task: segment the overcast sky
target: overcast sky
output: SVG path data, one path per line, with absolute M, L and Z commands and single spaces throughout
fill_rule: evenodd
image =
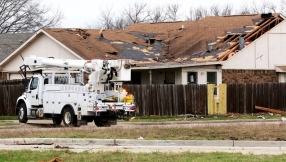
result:
M 94 24 L 100 17 L 100 11 L 103 9 L 112 7 L 113 11 L 119 14 L 125 8 L 135 2 L 143 2 L 148 4 L 148 6 L 156 6 L 160 5 L 173 4 L 177 3 L 181 5 L 180 12 L 181 10 L 181 14 L 186 14 L 188 10 L 191 6 L 197 7 L 199 6 L 208 7 L 214 4 L 219 4 L 217 5 L 223 6 L 227 4 L 233 4 L 234 9 L 238 9 L 243 3 L 248 3 L 254 1 L 258 3 L 264 0 L 247 0 L 249 1 L 243 0 L 135 0 L 77 0 L 42 0 L 41 4 L 51 6 L 54 10 L 58 9 L 62 11 L 64 15 L 64 18 L 60 27 L 67 28 L 85 28 L 89 25 Z M 277 3 L 281 0 L 271 0 L 272 2 L 276 1 Z

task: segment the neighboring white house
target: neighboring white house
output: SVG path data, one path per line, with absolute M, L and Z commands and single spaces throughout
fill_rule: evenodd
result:
M 17 49 L 10 55 L 3 60 L 0 64 L 2 68 L 2 73 L 4 73 L 8 76 L 6 76 L 7 80 L 18 79 L 22 79 L 22 77 L 19 73 L 19 67 L 24 64 L 23 63 L 23 58 L 28 56 L 33 55 L 40 57 L 51 57 L 67 59 L 82 59 L 82 58 L 69 49 L 60 42 L 55 39 L 49 35 L 43 30 L 40 30 L 37 32 L 29 39 Z

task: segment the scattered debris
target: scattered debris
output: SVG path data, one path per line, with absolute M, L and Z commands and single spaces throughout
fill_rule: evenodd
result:
M 260 115 L 256 117 L 264 119 L 266 118 L 262 115 Z
M 105 29 L 101 28 L 101 30 L 99 32 L 99 38 L 104 38 L 103 34 L 103 30 Z
M 286 141 L 286 139 L 282 138 L 278 138 L 274 141 Z
M 55 158 L 51 160 L 45 161 L 46 160 L 37 161 L 40 162 L 64 162 L 60 157 L 56 157 L 58 158 Z
M 286 118 L 284 117 L 281 118 L 282 121 L 286 121 Z
M 124 44 L 124 42 L 118 41 L 114 41 L 109 43 L 113 44 Z
M 66 146 L 55 145 L 54 148 L 57 149 L 70 149 L 68 148 L 70 147 Z
M 144 139 L 141 135 L 138 139 L 139 140 L 143 140 Z
M 118 146 L 119 145 L 116 141 L 116 139 L 114 139 L 114 143 L 112 144 L 107 144 L 107 146 Z
M 231 137 L 228 139 L 233 140 L 237 140 L 239 139 L 235 137 Z
M 237 113 L 230 113 L 229 112 L 228 117 L 236 118 L 239 117 L 239 114 Z M 253 114 L 252 115 L 253 117 Z

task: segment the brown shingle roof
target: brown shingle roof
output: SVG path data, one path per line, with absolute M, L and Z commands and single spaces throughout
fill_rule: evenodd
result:
M 187 55 L 203 50 L 207 50 L 206 42 L 210 40 L 215 40 L 219 36 L 225 35 L 229 31 L 235 29 L 241 29 L 247 26 L 254 25 L 254 19 L 260 18 L 260 15 L 243 15 L 238 16 L 213 16 L 207 17 L 199 21 L 186 21 L 180 22 L 166 23 L 134 24 L 124 30 L 131 32 L 157 33 L 166 40 L 166 42 L 169 46 L 169 54 L 175 58 L 183 54 L 187 54 Z M 184 26 L 184 30 L 179 30 L 182 28 L 182 24 Z
M 261 19 L 261 15 L 216 16 L 207 17 L 199 21 L 186 21 L 174 22 L 152 23 L 141 23 L 133 24 L 124 30 L 106 30 L 102 32 L 103 38 L 100 37 L 100 30 L 96 29 L 43 29 L 49 34 L 79 55 L 85 59 L 105 59 L 107 54 L 110 59 L 124 58 L 145 61 L 159 57 L 162 59 L 174 60 L 178 58 L 181 58 L 185 60 L 190 60 L 198 57 L 196 61 L 200 59 L 203 61 L 216 61 L 218 57 L 223 57 L 223 53 L 228 54 L 230 45 L 236 45 L 238 38 L 254 30 Z M 157 40 L 155 44 L 151 45 L 149 44 L 148 39 L 155 39 Z M 216 54 L 210 53 L 212 54 L 205 55 L 206 52 L 210 52 L 211 51 L 217 50 Z M 210 44 L 214 49 L 209 49 Z M 274 16 L 278 16 L 278 14 L 274 14 Z

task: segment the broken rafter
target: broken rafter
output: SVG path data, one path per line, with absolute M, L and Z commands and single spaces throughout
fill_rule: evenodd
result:
M 227 56 L 231 53 L 235 51 L 238 47 L 238 41 L 237 43 L 238 39 L 243 35 L 241 34 L 239 35 L 234 39 L 231 41 L 237 41 L 235 42 L 227 49 L 230 49 L 221 56 L 219 56 L 217 60 L 221 61 L 226 60 Z
M 249 41 L 254 38 L 254 40 L 271 29 L 270 26 L 274 21 L 276 25 L 282 21 L 280 17 L 274 17 L 276 18 L 272 18 L 265 20 L 266 21 L 260 23 L 256 28 L 244 36 L 245 41 Z M 236 42 L 227 49 L 231 49 L 229 51 L 225 53 L 221 56 L 218 57 L 217 60 L 222 61 L 226 60 L 228 58 L 229 54 L 235 51 L 238 47 L 239 42 Z M 237 40 L 237 39 L 242 36 L 241 35 L 237 37 L 233 40 Z
M 267 27 L 269 27 L 269 25 L 276 21 L 277 18 L 273 19 L 270 19 L 266 21 L 261 25 L 260 24 L 259 28 L 255 28 L 258 30 L 254 30 L 254 31 L 250 33 L 245 36 L 245 41 L 248 41 L 256 35 Z M 264 33 L 266 33 L 264 32 L 262 33 L 260 34 L 262 35 Z
M 235 51 L 238 47 L 238 43 L 233 44 L 236 45 L 232 48 L 222 56 L 219 58 L 219 61 L 223 61 L 227 59 L 226 58 L 230 55 L 229 54 Z
M 262 23 L 256 26 L 259 26 L 250 32 L 245 36 L 245 41 L 247 39 L 252 35 L 258 31 L 262 28 L 272 20 L 274 19 L 268 19 Z

